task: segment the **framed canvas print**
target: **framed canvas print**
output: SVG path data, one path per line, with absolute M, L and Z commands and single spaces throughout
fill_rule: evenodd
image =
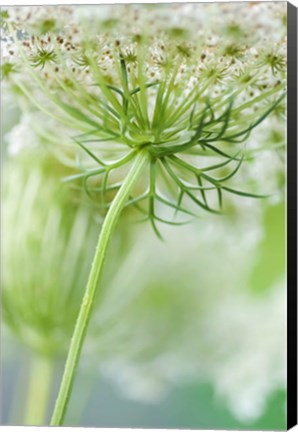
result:
M 124 4 L 1 6 L 1 137 L 2 173 L 1 416 L 2 426 L 51 426 L 178 429 L 284 430 L 296 425 L 297 409 L 297 221 L 297 8 L 288 2 L 253 2 Z

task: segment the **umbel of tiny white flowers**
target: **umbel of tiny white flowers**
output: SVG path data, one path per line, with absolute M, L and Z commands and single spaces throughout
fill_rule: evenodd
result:
M 222 28 L 207 40 L 194 23 L 190 26 L 158 26 L 151 37 L 147 26 L 140 26 L 145 9 L 132 8 L 136 22 L 135 26 L 127 26 L 126 17 L 112 22 L 98 22 L 94 16 L 86 16 L 78 26 L 73 8 L 62 9 L 62 17 L 58 17 L 59 8 L 54 11 L 53 18 L 43 17 L 42 8 L 35 11 L 9 10 L 4 17 L 4 36 L 9 58 L 3 63 L 2 74 L 20 95 L 74 132 L 73 140 L 85 153 L 89 160 L 85 166 L 81 164 L 81 172 L 67 180 L 80 180 L 89 196 L 96 198 L 97 193 L 113 199 L 107 203 L 108 210 L 100 235 L 86 291 L 76 325 L 54 414 L 52 425 L 62 423 L 91 312 L 98 281 L 111 235 L 123 208 L 132 204 L 150 221 L 155 231 L 159 235 L 157 223 L 181 224 L 166 213 L 166 218 L 161 215 L 163 205 L 175 214 L 194 215 L 197 208 L 213 213 L 221 212 L 224 192 L 252 197 L 257 195 L 236 188 L 230 183 L 247 157 L 241 145 L 264 119 L 280 106 L 284 97 L 285 65 L 283 53 L 255 54 L 252 46 L 245 45 L 246 34 L 237 23 Z M 220 43 L 225 35 L 230 39 L 223 49 Z M 129 7 L 127 13 L 128 22 L 131 18 Z

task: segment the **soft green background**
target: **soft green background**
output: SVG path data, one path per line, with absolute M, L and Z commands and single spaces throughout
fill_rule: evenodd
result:
M 115 387 L 105 380 L 80 372 L 76 382 L 70 406 L 69 413 L 66 418 L 66 425 L 70 426 L 156 428 L 195 429 L 253 429 L 260 430 L 285 429 L 285 391 L 277 391 L 270 397 L 264 415 L 256 421 L 243 423 L 235 419 L 219 399 L 217 399 L 211 386 L 207 384 L 194 383 L 191 385 L 176 387 L 172 390 L 163 402 L 155 404 L 136 403 L 122 397 Z M 15 357 L 13 361 L 5 362 L 2 369 L 3 382 L 2 387 L 3 400 L 2 405 L 2 424 L 12 425 L 20 424 L 22 412 L 24 407 L 25 387 L 16 387 L 21 383 L 25 384 L 30 367 L 28 353 L 18 351 L 19 355 Z M 54 387 L 58 388 L 61 367 L 57 366 Z M 13 391 L 16 398 L 12 404 Z M 52 394 L 51 405 L 55 402 Z

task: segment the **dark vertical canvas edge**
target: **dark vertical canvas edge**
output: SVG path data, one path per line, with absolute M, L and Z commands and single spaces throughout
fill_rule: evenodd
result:
M 287 82 L 288 86 L 287 105 L 287 324 L 287 413 L 287 429 L 294 427 L 297 423 L 297 8 L 289 2 L 287 4 L 287 49 L 288 67 Z

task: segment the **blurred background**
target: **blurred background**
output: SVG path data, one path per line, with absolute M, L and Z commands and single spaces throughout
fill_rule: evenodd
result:
M 285 390 L 274 390 L 268 399 L 265 410 L 259 419 L 252 421 L 242 421 L 238 419 L 228 410 L 224 401 L 217 398 L 213 387 L 210 383 L 193 382 L 187 385 L 178 385 L 174 386 L 164 400 L 153 403 L 132 401 L 121 394 L 118 388 L 105 378 L 95 378 L 93 374 L 80 370 L 76 382 L 65 424 L 69 426 L 100 427 L 168 428 L 195 429 L 203 428 L 218 429 L 253 429 L 260 430 L 285 429 Z M 28 371 L 30 367 L 30 353 L 15 349 L 11 353 L 10 361 L 3 361 L 3 351 L 8 349 L 7 342 L 2 344 L 2 418 L 1 423 L 5 425 L 14 425 L 23 424 L 24 412 L 26 397 L 26 387 L 28 383 Z M 57 391 L 62 368 L 62 363 L 55 368 L 50 407 L 53 407 L 55 391 Z

